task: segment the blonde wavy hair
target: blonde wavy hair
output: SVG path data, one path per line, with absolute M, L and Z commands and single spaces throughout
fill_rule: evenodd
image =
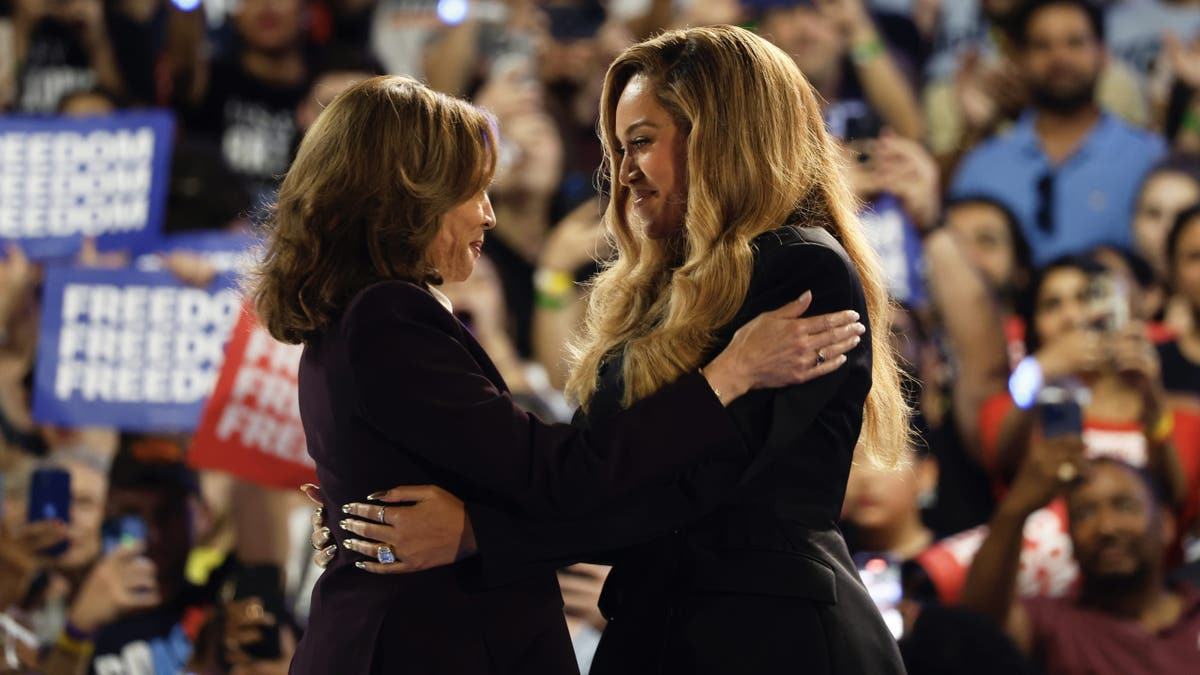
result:
M 334 320 L 361 289 L 383 280 L 406 280 L 421 284 L 441 284 L 441 276 L 428 259 L 427 251 L 447 211 L 483 190 L 491 182 L 497 162 L 494 120 L 485 112 L 460 99 L 436 92 L 410 77 L 383 76 L 357 83 L 338 96 L 323 110 L 303 140 L 265 225 L 266 239 L 260 260 L 243 283 L 261 322 L 274 338 L 287 343 L 311 342 Z
M 586 409 L 597 388 L 599 366 L 609 354 L 624 354 L 625 406 L 698 368 L 714 340 L 714 331 L 734 318 L 747 293 L 753 265 L 752 239 L 789 221 L 825 228 L 843 245 L 861 278 L 872 328 L 873 374 L 858 448 L 873 466 L 901 466 L 908 448 L 907 410 L 900 388 L 901 375 L 889 337 L 891 306 L 876 258 L 858 223 L 856 200 L 847 183 L 839 149 L 827 133 L 814 90 L 789 56 L 759 36 L 738 27 L 718 26 L 671 31 L 626 49 L 609 68 L 602 93 L 600 131 L 605 160 L 601 172 L 613 192 L 602 219 L 617 251 L 591 285 L 583 329 L 571 347 L 572 371 L 567 384 L 567 395 Z M 619 144 L 615 122 L 616 104 L 630 79 L 642 75 L 653 84 L 657 99 L 687 136 L 688 198 L 683 239 L 652 240 L 630 225 L 627 212 L 630 191 L 617 180 L 621 157 L 613 151 Z

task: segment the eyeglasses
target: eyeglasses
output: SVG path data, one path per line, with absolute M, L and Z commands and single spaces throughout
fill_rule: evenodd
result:
M 1054 211 L 1055 173 L 1048 172 L 1039 178 L 1036 184 L 1037 196 L 1036 224 L 1039 230 L 1046 234 L 1052 234 L 1055 226 L 1054 219 Z

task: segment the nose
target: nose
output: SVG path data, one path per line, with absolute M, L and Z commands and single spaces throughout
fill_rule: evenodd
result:
M 484 218 L 483 227 L 484 231 L 496 228 L 496 218 L 488 195 L 484 192 L 482 203 L 482 214 Z
M 632 157 L 631 153 L 627 152 L 622 158 L 618 168 L 619 172 L 618 178 L 621 185 L 627 188 L 631 187 L 639 172 L 636 162 Z

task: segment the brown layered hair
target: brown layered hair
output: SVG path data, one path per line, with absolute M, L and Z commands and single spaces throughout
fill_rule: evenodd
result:
M 814 90 L 790 57 L 763 39 L 741 28 L 717 26 L 668 32 L 627 49 L 609 66 L 602 95 L 600 131 L 611 198 L 603 217 L 617 252 L 591 286 L 584 328 L 572 350 L 574 368 L 567 385 L 567 395 L 586 408 L 596 390 L 598 366 L 608 355 L 623 353 L 626 406 L 703 365 L 700 360 L 713 344 L 715 330 L 733 319 L 748 290 L 754 259 L 752 239 L 789 221 L 825 228 L 842 244 L 861 278 L 872 328 L 873 374 L 859 447 L 873 465 L 899 466 L 908 451 L 907 410 L 900 390 L 900 373 L 889 337 L 891 309 L 879 265 L 857 219 L 858 204 L 847 183 L 841 154 L 826 130 Z M 627 213 L 630 191 L 616 179 L 621 162 L 615 119 L 617 102 L 629 81 L 639 75 L 651 81 L 658 101 L 686 134 L 688 193 L 683 241 L 648 239 L 639 227 L 631 227 Z
M 375 77 L 352 86 L 326 106 L 304 138 L 266 222 L 267 236 L 259 262 L 248 278 L 248 294 L 262 324 L 278 341 L 306 344 L 322 332 L 360 290 L 381 280 L 406 280 L 421 284 L 441 284 L 441 277 L 425 255 L 447 211 L 483 190 L 491 181 L 496 166 L 496 137 L 492 118 L 467 102 L 434 91 L 409 77 Z

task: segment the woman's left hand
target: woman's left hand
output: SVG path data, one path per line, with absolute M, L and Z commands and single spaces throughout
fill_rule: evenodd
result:
M 343 512 L 360 519 L 348 518 L 339 521 L 340 528 L 359 536 L 344 541 L 344 546 L 369 558 L 371 562 L 359 561 L 356 566 L 371 572 L 384 574 L 413 572 L 451 564 L 475 553 L 477 549 L 473 531 L 463 502 L 452 494 L 436 486 L 402 486 L 368 496 L 373 503 L 353 503 L 343 506 Z M 386 562 L 389 550 L 395 562 Z

